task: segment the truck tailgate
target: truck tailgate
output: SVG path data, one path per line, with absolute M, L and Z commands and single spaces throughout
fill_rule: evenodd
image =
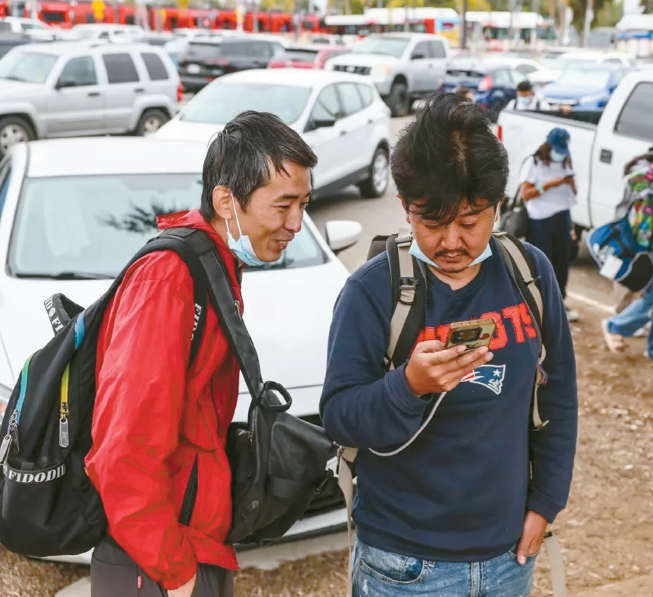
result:
M 510 171 L 506 193 L 511 197 L 517 192 L 521 167 L 525 159 L 534 153 L 544 143 L 551 128 L 560 127 L 567 129 L 570 135 L 570 148 L 572 163 L 576 176 L 576 183 L 578 191 L 578 204 L 572 210 L 572 222 L 586 227 L 590 227 L 589 201 L 592 151 L 597 129 L 597 124 L 575 120 L 571 117 L 579 117 L 598 121 L 600 114 L 596 113 L 589 117 L 586 113 L 572 114 L 568 117 L 550 113 L 508 110 L 503 110 L 499 117 L 499 134 L 509 155 Z

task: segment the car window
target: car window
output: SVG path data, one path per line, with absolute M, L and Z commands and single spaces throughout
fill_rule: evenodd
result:
M 510 85 L 513 84 L 507 71 L 503 69 L 498 69 L 492 73 L 492 77 L 494 85 Z
M 8 192 L 9 185 L 11 176 L 11 170 L 10 163 L 9 161 L 2 167 L 0 167 L 0 218 L 2 217 L 2 213 Z
M 364 107 L 370 106 L 373 102 L 373 92 L 370 86 L 362 84 L 357 84 L 358 89 L 363 101 Z
M 537 70 L 536 66 L 525 64 L 520 64 L 515 67 L 515 71 L 519 72 L 525 75 L 526 75 Z
M 29 83 L 42 84 L 46 81 L 59 57 L 51 54 L 43 54 L 35 52 L 10 52 L 0 60 L 0 79 L 5 79 L 19 81 Z
M 359 87 L 354 83 L 342 83 L 338 85 L 342 103 L 344 115 L 349 116 L 361 111 L 364 107 L 363 101 L 357 87 Z
M 114 277 L 149 238 L 158 233 L 156 221 L 157 216 L 199 207 L 201 188 L 201 172 L 194 173 L 146 174 L 132 174 L 39 178 L 27 178 L 24 183 L 10 248 L 9 267 L 12 274 L 25 277 L 52 276 L 65 272 Z M 325 263 L 326 257 L 308 227 L 304 226 L 289 245 L 281 260 L 264 269 L 303 267 Z
M 426 42 L 419 42 L 415 47 L 412 52 L 411 56 L 421 55 L 425 59 L 431 58 L 430 53 L 429 44 Z
M 617 58 L 609 58 L 605 60 L 602 62 L 609 64 L 614 64 L 621 65 L 622 63 L 621 59 Z
M 59 78 L 60 82 L 65 80 L 73 83 L 73 86 L 84 86 L 97 85 L 97 79 L 96 72 L 93 60 L 91 56 L 81 56 L 70 59 L 65 66 Z
M 220 44 L 210 42 L 206 43 L 196 42 L 191 42 L 183 56 L 188 60 L 196 59 L 213 58 L 219 56 L 221 53 L 221 48 Z
M 311 117 L 313 121 L 335 120 L 339 118 L 341 110 L 340 106 L 340 102 L 335 85 L 329 85 L 322 90 L 316 100 Z
M 615 127 L 615 132 L 621 135 L 643 139 L 649 142 L 653 142 L 653 119 L 644 117 L 650 112 L 650 106 L 653 105 L 653 83 L 644 82 L 638 84 L 634 89 L 624 105 Z
M 290 61 L 305 63 L 312 63 L 315 61 L 318 54 L 317 50 L 291 49 L 284 52 L 283 58 Z
M 271 44 L 272 56 L 276 58 L 283 56 L 285 52 L 285 48 L 280 44 L 276 43 Z
M 446 53 L 444 45 L 441 41 L 433 40 L 429 42 L 431 53 L 432 58 L 440 59 L 446 57 Z
M 12 31 L 12 28 L 10 23 L 8 22 L 6 22 L 0 21 L 0 31 Z
M 111 84 L 118 84 L 123 83 L 138 82 L 139 78 L 134 63 L 130 54 L 126 53 L 104 54 L 102 57 L 107 71 L 108 81 Z
M 520 71 L 515 69 L 515 70 L 508 71 L 512 81 L 515 85 L 516 85 L 525 80 L 526 80 L 526 76 L 521 72 Z
M 371 36 L 353 45 L 351 49 L 351 53 L 358 54 L 374 54 L 392 56 L 400 58 L 408 46 L 410 39 L 401 37 L 383 37 Z
M 165 80 L 169 78 L 168 72 L 160 57 L 154 53 L 142 53 L 141 56 L 142 57 L 148 72 L 150 80 L 154 81 Z
M 287 124 L 291 124 L 297 121 L 306 108 L 311 92 L 311 88 L 272 83 L 238 82 L 231 82 L 221 79 L 207 87 L 187 104 L 180 118 L 184 121 L 217 124 L 224 124 L 243 111 L 250 110 L 269 112 L 279 117 Z

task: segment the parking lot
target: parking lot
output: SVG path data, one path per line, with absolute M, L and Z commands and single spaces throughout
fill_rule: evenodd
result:
M 326 45 L 292 44 L 287 36 L 184 31 L 174 35 L 139 32 L 129 45 L 123 42 L 128 28 L 88 25 L 72 43 L 61 33 L 54 43 L 21 35 L 0 36 L 0 46 L 10 48 L 0 63 L 0 305 L 0 412 L 26 359 L 53 335 L 42 308 L 44 298 L 61 289 L 84 306 L 103 293 L 126 261 L 156 230 L 156 216 L 193 208 L 200 202 L 201 167 L 208 144 L 221 127 L 244 109 L 273 112 L 303 137 L 320 159 L 312 174 L 314 192 L 302 230 L 276 267 L 244 274 L 245 316 L 261 358 L 263 374 L 282 382 L 295 396 L 294 413 L 316 423 L 326 359 L 326 341 L 333 303 L 346 277 L 364 263 L 373 236 L 394 233 L 406 218 L 389 173 L 389 153 L 402 128 L 410 121 L 412 100 L 438 90 L 463 94 L 483 107 L 510 155 L 509 197 L 516 192 L 521 164 L 537 148 L 554 125 L 569 128 L 579 202 L 572 214 L 579 250 L 571 271 L 567 305 L 580 312 L 580 320 L 572 324 L 579 378 L 580 436 L 571 499 L 555 523 L 565 557 L 569 597 L 595 597 L 591 590 L 626 581 L 642 584 L 631 595 L 653 595 L 653 413 L 650 404 L 653 368 L 642 356 L 644 339 L 633 339 L 622 356 L 607 352 L 600 326 L 617 301 L 612 283 L 601 276 L 586 246 L 587 230 L 612 220 L 621 196 L 624 163 L 653 144 L 653 125 L 647 116 L 653 99 L 653 62 L 615 50 L 505 53 L 453 51 L 445 37 L 411 32 L 371 36 L 349 49 L 333 36 Z M 342 597 L 346 588 L 347 554 L 342 505 L 338 499 L 316 505 L 289 533 L 287 543 L 240 552 L 236 584 L 237 597 Z M 88 597 L 88 553 L 71 562 L 50 562 L 20 557 L 0 547 L 0 597 Z M 533 597 L 550 596 L 547 558 L 538 559 Z M 536 91 L 527 110 L 516 110 L 519 85 L 528 82 Z M 246 421 L 248 396 L 241 393 L 234 420 Z M 625 597 L 630 589 L 608 589 L 599 595 Z

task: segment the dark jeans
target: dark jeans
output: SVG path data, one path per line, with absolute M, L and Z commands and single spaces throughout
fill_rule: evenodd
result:
M 546 219 L 539 220 L 529 219 L 527 241 L 542 251 L 549 259 L 553 267 L 555 275 L 563 297 L 565 296 L 571 257 L 572 242 L 571 235 L 571 221 L 570 212 L 566 210 Z
M 91 597 L 167 597 L 167 591 L 147 576 L 132 559 L 110 536 L 106 536 L 94 550 L 91 566 Z M 191 597 L 233 597 L 233 575 L 232 571 L 201 563 L 198 568 L 196 584 Z

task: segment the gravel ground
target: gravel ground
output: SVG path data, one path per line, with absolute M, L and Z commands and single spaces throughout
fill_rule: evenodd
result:
M 626 354 L 617 356 L 607 353 L 600 332 L 601 311 L 578 304 L 583 321 L 573 326 L 579 370 L 580 405 L 580 436 L 574 483 L 568 509 L 559 516 L 556 527 L 565 555 L 570 593 L 653 572 L 653 364 L 642 357 L 644 340 L 631 340 Z M 347 559 L 345 550 L 288 563 L 272 571 L 242 570 L 237 577 L 236 597 L 343 597 L 346 580 Z M 0 596 L 5 597 L 52 597 L 55 592 L 89 571 L 84 567 L 31 561 L 0 550 Z M 533 597 L 544 597 L 550 595 L 546 557 L 538 560 Z

